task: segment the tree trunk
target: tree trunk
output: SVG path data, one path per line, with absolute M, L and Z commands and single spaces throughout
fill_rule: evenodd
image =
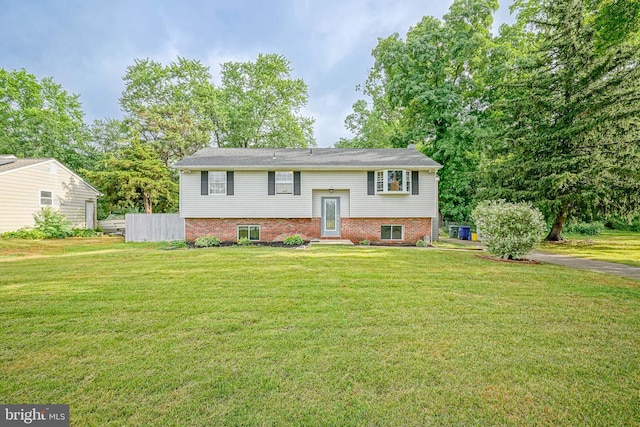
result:
M 152 202 L 150 198 L 147 193 L 143 193 L 143 201 L 144 209 L 146 214 L 151 214 L 152 212 Z
M 561 234 L 568 215 L 568 209 L 562 206 L 559 210 L 557 215 L 555 219 L 551 230 L 545 239 L 547 241 L 562 241 L 563 239 Z

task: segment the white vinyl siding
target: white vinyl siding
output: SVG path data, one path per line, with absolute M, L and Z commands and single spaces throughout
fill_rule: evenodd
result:
M 350 218 L 350 191 L 346 190 L 335 190 L 331 192 L 327 190 L 313 190 L 313 202 L 312 217 L 321 217 L 322 213 L 322 205 L 321 205 L 323 197 L 340 197 L 340 218 Z
M 73 227 L 81 228 L 85 226 L 85 201 L 91 201 L 96 202 L 97 193 L 76 175 L 69 172 L 66 168 L 52 160 L 18 169 L 4 172 L 0 174 L 0 232 L 16 230 L 20 228 L 34 225 L 33 215 L 41 209 L 41 191 L 52 192 L 52 205 L 71 221 Z M 51 163 L 55 163 L 56 174 L 51 174 Z
M 180 173 L 180 213 L 183 218 L 303 218 L 320 217 L 319 197 L 334 195 L 341 197 L 341 217 L 384 218 L 401 217 L 437 217 L 435 202 L 435 173 L 422 169 L 419 174 L 420 195 L 398 194 L 393 196 L 385 195 L 367 195 L 367 171 L 302 171 L 301 172 L 301 195 L 281 194 L 276 197 L 268 196 L 268 184 L 267 171 L 234 171 L 235 197 L 222 199 L 200 196 L 200 173 Z M 333 193 L 329 192 L 330 187 L 334 189 Z

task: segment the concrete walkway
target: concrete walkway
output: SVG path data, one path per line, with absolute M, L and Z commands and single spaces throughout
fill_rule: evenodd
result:
M 564 266 L 577 269 L 589 270 L 591 271 L 615 275 L 640 281 L 640 267 L 631 266 L 623 264 L 581 258 L 564 255 L 539 252 L 535 252 L 528 258 L 541 262 Z M 440 241 L 464 245 L 476 249 L 484 247 L 481 242 L 476 242 L 446 238 L 441 238 Z

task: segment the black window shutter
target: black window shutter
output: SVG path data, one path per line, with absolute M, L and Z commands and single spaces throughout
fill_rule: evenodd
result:
M 268 195 L 275 195 L 275 172 L 273 171 L 268 171 Z
M 419 171 L 411 171 L 411 194 L 414 195 L 419 195 Z
M 232 171 L 227 171 L 226 173 L 227 187 L 227 192 L 226 190 L 227 195 L 234 195 L 234 172 Z
M 296 195 L 300 195 L 301 193 L 301 175 L 300 171 L 294 171 L 293 174 L 293 194 Z
M 373 171 L 368 171 L 367 174 L 367 194 L 370 195 L 374 195 L 375 193 L 375 172 Z
M 201 195 L 207 195 L 209 194 L 208 183 L 208 171 L 201 171 Z

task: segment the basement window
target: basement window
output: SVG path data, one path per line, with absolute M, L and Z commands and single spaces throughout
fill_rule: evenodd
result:
M 403 240 L 403 225 L 381 225 L 381 240 Z
M 247 238 L 252 241 L 260 241 L 260 225 L 239 225 L 237 228 L 237 234 L 238 240 L 243 238 Z

